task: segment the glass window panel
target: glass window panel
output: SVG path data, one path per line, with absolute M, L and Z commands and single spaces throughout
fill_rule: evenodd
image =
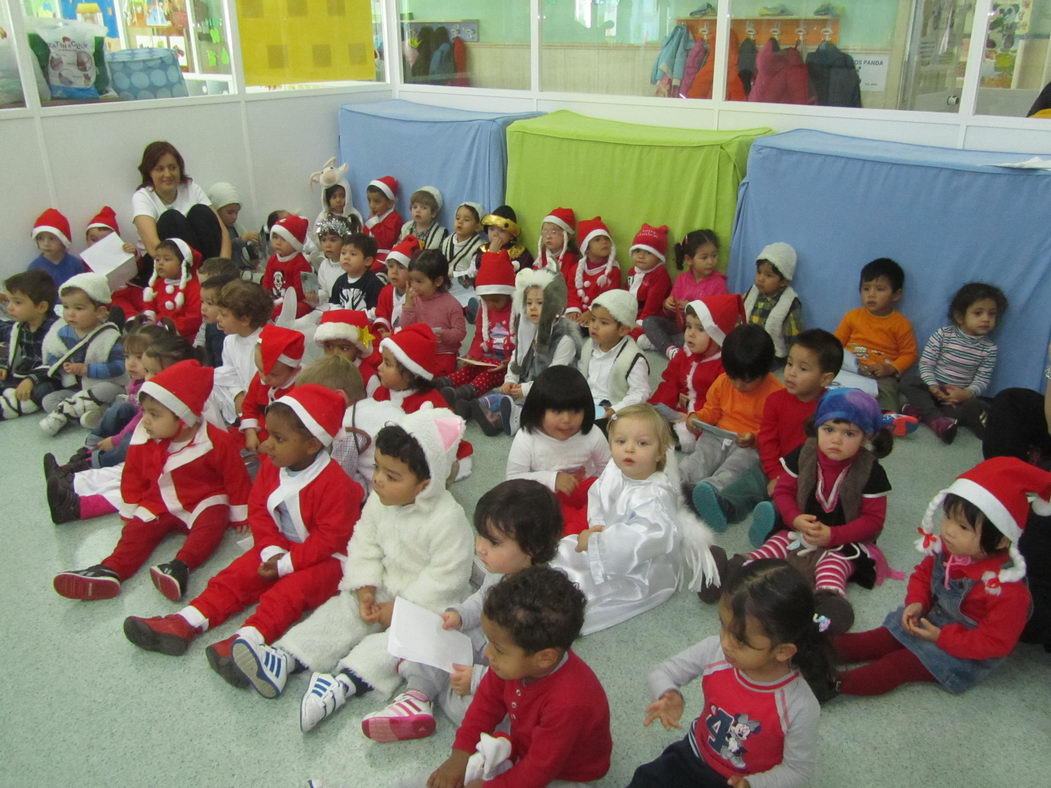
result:
M 666 96 L 677 98 L 711 98 L 717 23 L 716 5 L 687 0 L 547 0 L 542 5 L 541 86 L 543 90 L 625 95 Z
M 1051 24 L 1051 0 L 1033 0 L 1023 3 L 993 3 L 991 11 L 980 75 L 977 102 L 977 113 L 1021 117 L 1043 112 L 1039 117 L 1051 117 Z
M 769 3 L 762 0 L 732 0 L 730 82 L 735 72 L 748 101 L 833 106 L 956 112 L 962 90 L 975 0 L 839 0 L 834 3 L 822 3 L 817 0 L 791 0 L 787 3 Z
M 25 103 L 11 30 L 6 4 L 0 4 L 0 109 L 22 107 Z
M 381 0 L 235 0 L 246 88 L 250 93 L 278 89 L 319 87 L 356 81 L 382 81 L 386 79 L 382 53 Z
M 468 87 L 526 90 L 530 88 L 530 0 L 397 0 L 403 51 L 402 72 L 405 83 L 450 85 Z
M 21 0 L 34 64 L 40 68 L 38 78 L 46 82 L 48 95 L 45 105 L 122 100 L 148 99 L 229 93 L 231 88 L 231 70 L 226 18 L 219 0 Z

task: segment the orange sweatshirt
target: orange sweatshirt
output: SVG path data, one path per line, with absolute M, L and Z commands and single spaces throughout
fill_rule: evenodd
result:
M 862 366 L 876 366 L 885 360 L 891 363 L 901 374 L 918 360 L 918 351 L 912 326 L 909 320 L 896 311 L 884 317 L 873 316 L 866 308 L 862 307 L 847 312 L 834 333 L 847 351 L 857 356 Z
M 776 391 L 784 388 L 774 375 L 768 373 L 758 387 L 746 393 L 741 392 L 734 388 L 728 376 L 724 373 L 719 375 L 708 390 L 704 407 L 694 414 L 699 420 L 736 433 L 758 433 L 767 397 Z

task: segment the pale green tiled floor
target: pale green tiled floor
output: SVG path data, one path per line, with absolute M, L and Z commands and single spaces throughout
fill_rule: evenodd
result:
M 7 558 L 0 579 L 4 640 L 3 663 L 8 671 L 0 714 L 0 785 L 139 785 L 143 784 L 302 785 L 307 778 L 354 786 L 384 786 L 437 765 L 446 755 L 454 730 L 444 719 L 430 740 L 378 746 L 360 735 L 360 716 L 383 705 L 382 698 L 367 695 L 305 737 L 298 728 L 298 703 L 306 678 L 294 677 L 285 696 L 272 702 L 230 687 L 207 667 L 203 647 L 234 632 L 236 619 L 204 637 L 181 659 L 140 651 L 125 640 L 120 627 L 125 616 L 165 614 L 178 608 L 156 592 L 144 572 L 129 581 L 118 599 L 91 603 L 70 601 L 55 595 L 50 583 L 55 572 L 94 564 L 110 551 L 120 528 L 116 516 L 56 527 L 49 522 L 39 458 L 49 449 L 65 459 L 83 438 L 79 429 L 47 440 L 31 418 L 0 424 L 0 499 L 5 503 L 4 534 Z M 878 699 L 839 698 L 822 711 L 818 786 L 957 786 L 1046 785 L 1051 765 L 1051 658 L 1039 648 L 1023 645 L 991 679 L 962 697 L 954 697 L 932 686 L 910 686 Z M 601 786 L 625 786 L 635 766 L 656 756 L 677 734 L 640 726 L 649 666 L 716 630 L 716 613 L 685 593 L 640 618 L 577 642 L 577 650 L 604 682 L 612 709 L 614 746 L 613 767 Z M 917 561 L 912 546 L 919 518 L 933 493 L 980 458 L 978 442 L 968 433 L 946 448 L 924 429 L 900 443 L 885 463 L 894 488 L 881 544 L 894 567 L 907 569 Z M 509 438 L 487 439 L 472 425 L 468 437 L 476 444 L 475 476 L 453 488 L 468 512 L 479 495 L 501 479 Z M 851 587 L 858 628 L 875 627 L 902 599 L 904 584 L 892 581 L 872 591 Z M 238 553 L 232 538 L 191 581 L 191 596 Z M 731 553 L 746 548 L 746 522 L 733 528 L 719 540 Z M 157 560 L 169 559 L 182 537 L 172 537 L 156 552 Z M 688 714 L 698 712 L 699 691 L 688 688 Z

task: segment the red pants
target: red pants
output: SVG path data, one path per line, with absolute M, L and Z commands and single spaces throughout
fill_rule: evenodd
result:
M 452 353 L 438 353 L 434 358 L 432 371 L 435 377 L 449 376 L 456 370 L 457 360 L 457 355 Z
M 466 384 L 471 384 L 475 390 L 475 397 L 480 396 L 502 384 L 506 373 L 506 366 L 501 366 L 495 368 L 468 364 L 451 373 L 449 377 L 454 387 Z
M 258 573 L 260 562 L 258 549 L 254 548 L 236 559 L 211 579 L 202 594 L 189 603 L 207 619 L 210 627 L 218 626 L 231 615 L 258 601 L 258 608 L 245 622 L 245 626 L 254 626 L 268 643 L 277 639 L 306 612 L 316 607 L 335 594 L 342 576 L 342 564 L 335 558 L 329 558 L 319 563 L 273 580 L 263 579 Z
M 122 581 L 136 572 L 148 558 L 164 537 L 173 532 L 188 533 L 187 538 L 175 557 L 190 569 L 195 569 L 211 556 L 221 541 L 229 521 L 229 509 L 225 506 L 212 506 L 199 515 L 192 528 L 188 529 L 180 520 L 167 513 L 160 515 L 156 520 L 145 522 L 137 518 L 126 521 L 119 540 L 112 554 L 102 561 L 102 565 L 116 572 Z
M 840 660 L 845 663 L 869 662 L 869 664 L 839 673 L 840 693 L 854 695 L 882 695 L 908 682 L 932 682 L 936 681 L 918 658 L 892 635 L 885 626 L 864 632 L 849 633 L 833 638 L 833 646 Z
M 598 477 L 589 477 L 582 480 L 572 493 L 557 492 L 556 495 L 562 512 L 564 525 L 563 530 L 563 536 L 578 534 L 588 528 L 587 516 L 588 492 L 591 485 L 596 481 Z

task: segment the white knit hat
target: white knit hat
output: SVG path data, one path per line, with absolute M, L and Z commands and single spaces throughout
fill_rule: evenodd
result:
M 783 242 L 775 242 L 764 247 L 756 258 L 757 262 L 761 260 L 765 260 L 772 264 L 787 282 L 792 280 L 797 266 L 797 254 L 792 246 Z
M 617 322 L 622 325 L 634 327 L 637 317 L 638 303 L 635 297 L 629 291 L 620 289 L 611 289 L 600 294 L 594 301 L 592 306 L 601 306 L 608 310 Z

